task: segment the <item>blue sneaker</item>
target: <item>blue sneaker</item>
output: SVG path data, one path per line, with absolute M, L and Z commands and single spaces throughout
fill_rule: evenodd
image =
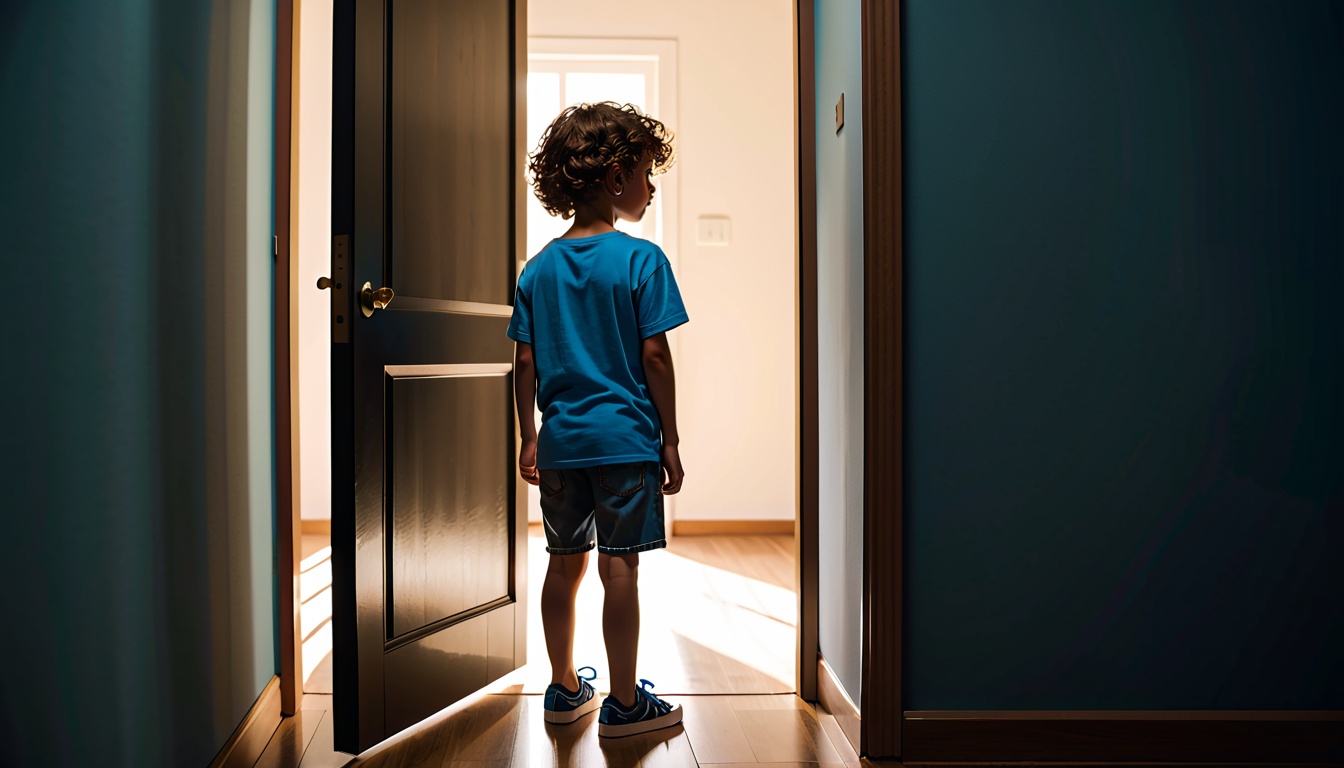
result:
M 598 733 L 600 737 L 623 737 L 674 726 L 682 721 L 682 707 L 678 704 L 669 704 L 648 691 L 654 687 L 650 681 L 641 678 L 633 706 L 627 709 L 613 696 L 607 696 L 601 708 Z
M 596 670 L 591 667 L 582 667 L 577 670 L 579 681 L 579 691 L 571 692 L 558 683 L 551 684 L 547 689 L 544 700 L 544 722 L 562 724 L 571 723 L 599 707 L 594 688 L 587 682 L 596 678 Z M 590 674 L 584 675 L 584 670 L 588 670 Z

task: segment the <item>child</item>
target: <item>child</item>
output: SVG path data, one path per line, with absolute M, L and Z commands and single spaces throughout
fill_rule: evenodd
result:
M 688 321 L 667 257 L 658 246 L 615 230 L 615 219 L 639 222 L 656 192 L 650 177 L 667 169 L 673 160 L 671 136 L 661 122 L 610 102 L 569 107 L 547 128 L 529 165 L 535 194 L 550 213 L 573 220 L 572 227 L 531 259 L 519 279 L 508 336 L 516 342 L 515 393 L 521 436 L 519 471 L 526 481 L 539 487 L 550 561 L 542 591 L 542 619 L 553 676 L 544 701 L 546 722 L 571 723 L 597 708 L 593 670 L 581 680 L 572 662 L 576 594 L 591 548 L 598 547 L 598 569 L 605 592 L 603 625 L 612 689 L 600 707 L 599 737 L 626 736 L 676 725 L 681 721 L 681 708 L 652 695 L 647 679 L 636 687 L 635 670 L 640 617 L 637 587 L 638 552 L 666 546 L 662 494 L 677 494 L 683 481 L 676 422 L 673 369 L 665 332 Z M 539 437 L 534 420 L 534 396 L 543 415 Z

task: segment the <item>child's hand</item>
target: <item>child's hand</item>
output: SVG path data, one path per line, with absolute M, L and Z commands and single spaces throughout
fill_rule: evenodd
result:
M 661 487 L 663 495 L 672 495 L 677 493 L 681 488 L 684 477 L 678 446 L 664 444 L 661 451 L 662 469 L 665 479 Z
M 539 486 L 539 473 L 537 469 L 537 441 L 524 441 L 521 447 L 519 457 L 519 469 L 521 477 L 530 484 L 535 486 Z

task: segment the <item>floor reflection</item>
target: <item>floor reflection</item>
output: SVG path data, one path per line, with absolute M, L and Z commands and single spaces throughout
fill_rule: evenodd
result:
M 646 553 L 641 560 L 642 625 L 638 675 L 653 681 L 659 694 L 771 694 L 793 692 L 797 612 L 796 593 L 792 590 L 793 564 L 792 536 L 700 536 L 673 538 L 668 549 Z M 305 536 L 300 587 L 302 605 L 304 692 L 331 694 L 330 549 L 323 537 Z M 539 610 L 540 582 L 548 557 L 542 532 L 534 528 L 527 539 L 530 570 L 528 656 L 531 662 L 488 688 L 491 692 L 542 694 L 550 680 Z M 606 661 L 601 626 L 602 589 L 592 561 L 578 595 L 579 622 L 575 640 L 576 663 L 599 669 L 598 689 L 606 684 Z

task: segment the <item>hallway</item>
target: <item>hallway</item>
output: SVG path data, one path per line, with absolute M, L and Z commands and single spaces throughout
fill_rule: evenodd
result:
M 529 531 L 529 664 L 412 729 L 355 758 L 332 750 L 330 633 L 324 618 L 331 616 L 327 537 L 305 536 L 303 554 L 304 667 L 309 670 L 301 714 L 285 721 L 256 765 L 277 768 L 343 766 L 473 766 L 477 768 L 516 766 L 831 766 L 858 765 L 858 759 L 833 718 L 793 695 L 796 613 L 793 538 L 787 535 L 683 536 L 670 539 L 669 547 L 641 558 L 642 617 L 640 675 L 655 681 L 656 692 L 684 705 L 684 725 L 655 733 L 612 741 L 597 739 L 595 714 L 571 726 L 546 726 L 540 711 L 541 696 L 549 680 L 539 614 L 539 580 L 548 558 L 538 525 Z M 605 689 L 605 659 L 599 621 L 602 593 L 596 574 L 587 575 L 577 599 L 581 623 L 576 636 L 576 659 L 599 669 L 598 691 Z
M 595 767 L 689 768 L 697 765 L 724 768 L 765 765 L 781 768 L 858 768 L 861 764 L 832 717 L 790 694 L 743 696 L 675 696 L 683 705 L 686 718 L 681 726 L 623 739 L 598 740 L 595 713 L 570 726 L 548 725 L 541 719 L 541 695 L 482 692 L 434 716 L 412 730 L 379 745 L 357 759 L 331 750 L 330 695 L 306 695 L 301 715 L 285 720 L 256 765 L 260 768 L 332 768 L 346 766 L 474 768 Z

